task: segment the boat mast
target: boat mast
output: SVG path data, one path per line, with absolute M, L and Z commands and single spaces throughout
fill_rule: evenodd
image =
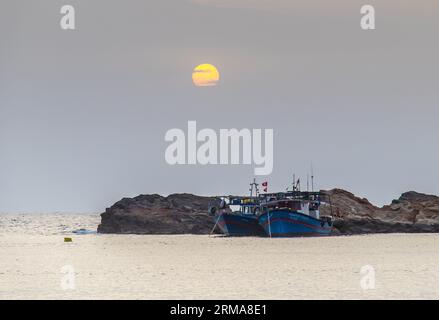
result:
M 293 191 L 300 191 L 300 179 L 299 177 L 296 181 L 296 176 L 297 175 L 293 174 Z

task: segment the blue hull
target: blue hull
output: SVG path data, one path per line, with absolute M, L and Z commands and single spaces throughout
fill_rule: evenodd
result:
M 221 230 L 225 235 L 232 236 L 264 236 L 265 234 L 264 230 L 259 224 L 258 219 L 256 215 L 244 214 L 233 214 L 225 213 L 220 216 L 215 218 L 218 219 L 218 225 Z
M 277 211 L 271 211 L 269 219 L 267 213 L 262 214 L 259 218 L 259 223 L 263 228 L 267 236 L 275 237 L 316 236 L 329 236 L 332 230 L 332 226 L 326 221 L 317 219 L 304 214 L 293 211 L 283 210 L 279 210 Z

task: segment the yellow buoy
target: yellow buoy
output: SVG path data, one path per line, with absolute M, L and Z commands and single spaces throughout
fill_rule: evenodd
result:
M 69 237 L 65 237 L 64 240 L 64 242 L 72 242 L 72 238 Z

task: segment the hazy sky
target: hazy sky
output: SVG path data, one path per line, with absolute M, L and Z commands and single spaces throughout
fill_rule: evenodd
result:
M 438 108 L 439 4 L 433 0 L 403 1 L 311 0 L 295 1 L 229 0 L 85 1 L 34 1 L 2 0 L 0 4 L 0 212 L 93 211 L 100 212 L 122 197 L 148 193 L 188 192 L 207 195 L 246 193 L 253 174 L 253 166 L 169 166 L 164 159 L 166 130 L 173 128 L 186 128 L 188 120 L 196 120 L 199 128 L 274 128 L 274 171 L 268 178 L 271 191 L 284 190 L 294 171 L 304 179 L 312 161 L 318 188 L 342 187 L 367 198 L 377 204 L 387 203 L 409 189 L 439 195 L 439 113 Z M 222 75 L 217 87 L 198 88 L 192 85 L 191 70 L 200 63 L 212 63 Z M 376 9 L 376 31 L 360 30 L 360 6 L 371 3 Z M 66 31 L 60 28 L 60 9 L 66 3 L 76 8 L 76 31 Z

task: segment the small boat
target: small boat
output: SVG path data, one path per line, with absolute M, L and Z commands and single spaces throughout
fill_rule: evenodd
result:
M 258 217 L 256 215 L 233 213 L 224 213 L 216 217 L 218 218 L 217 224 L 220 229 L 222 233 L 228 236 L 264 236 L 265 234 L 264 230 L 259 223 Z
M 89 230 L 82 228 L 77 230 L 75 230 L 71 232 L 79 235 L 97 234 L 96 233 L 98 232 L 94 230 Z
M 332 218 L 332 207 L 329 195 L 321 192 L 314 192 L 313 174 L 311 175 L 312 183 L 312 191 L 308 191 L 308 181 L 307 184 L 307 191 L 300 191 L 300 178 L 296 181 L 295 176 L 293 179 L 292 190 L 283 193 L 267 194 L 260 195 L 260 206 L 258 219 L 266 234 L 270 237 L 286 237 L 309 236 L 327 236 L 331 234 L 333 225 Z M 331 216 L 320 216 L 320 206 L 323 204 L 329 204 L 331 208 Z
M 264 230 L 259 223 L 259 221 L 257 213 L 259 209 L 259 197 L 255 196 L 258 192 L 257 187 L 258 185 L 255 181 L 250 184 L 250 197 L 236 197 L 232 196 L 222 197 L 220 203 L 217 202 L 209 205 L 209 213 L 215 216 L 215 225 L 212 231 L 218 226 L 222 233 L 228 236 L 264 236 L 265 234 Z
M 317 236 L 325 236 L 330 235 L 332 228 L 332 219 L 328 216 L 320 217 L 319 208 L 323 201 L 325 195 L 319 192 L 303 192 L 298 191 L 269 195 L 265 195 L 264 201 L 261 201 L 261 213 L 258 217 L 259 223 L 263 228 L 266 234 L 271 237 Z

